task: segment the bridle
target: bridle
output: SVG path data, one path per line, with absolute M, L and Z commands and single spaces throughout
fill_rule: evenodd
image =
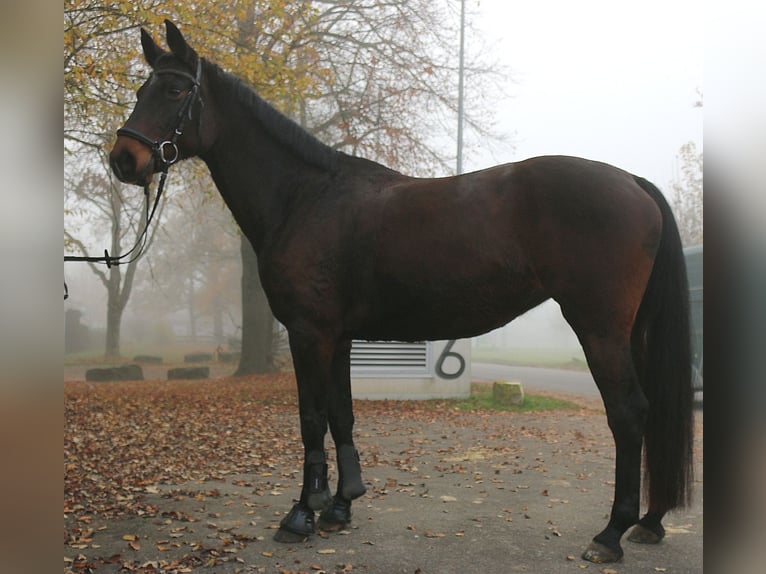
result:
M 154 160 L 160 164 L 161 175 L 153 205 L 150 212 L 149 205 L 150 190 L 148 183 L 144 187 L 144 193 L 146 200 L 146 222 L 144 228 L 133 247 L 127 252 L 119 256 L 111 256 L 105 248 L 103 256 L 64 256 L 64 262 L 74 261 L 106 264 L 107 268 L 135 261 L 142 253 L 145 246 L 148 230 L 162 195 L 169 167 L 178 161 L 180 155 L 177 145 L 178 139 L 182 136 L 184 125 L 187 119 L 191 120 L 194 106 L 197 101 L 205 105 L 200 95 L 201 73 L 202 69 L 201 58 L 198 58 L 195 76 L 183 71 L 170 69 L 156 70 L 151 75 L 175 75 L 188 79 L 192 82 L 192 86 L 181 105 L 176 115 L 175 125 L 170 138 L 162 141 L 158 140 L 153 140 L 140 132 L 131 128 L 122 127 L 117 130 L 117 135 L 130 137 L 146 145 L 151 149 Z M 65 281 L 65 300 L 68 296 L 68 289 Z M 201 113 L 199 118 L 201 122 Z
M 154 140 L 131 128 L 122 127 L 116 131 L 117 135 L 130 137 L 148 146 L 152 151 L 153 156 L 161 165 L 163 174 L 167 173 L 168 168 L 178 160 L 179 152 L 176 142 L 183 133 L 183 127 L 187 119 L 191 120 L 194 105 L 198 100 L 202 102 L 199 92 L 201 79 L 201 59 L 198 57 L 195 77 L 184 71 L 170 69 L 156 70 L 151 74 L 155 76 L 164 75 L 173 75 L 185 78 L 192 82 L 192 86 L 177 113 L 175 126 L 170 138 L 163 141 Z

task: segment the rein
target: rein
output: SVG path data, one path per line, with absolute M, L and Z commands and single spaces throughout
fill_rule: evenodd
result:
M 183 133 L 183 128 L 187 118 L 191 120 L 194 103 L 198 100 L 204 105 L 199 95 L 201 75 L 201 59 L 198 59 L 195 77 L 183 71 L 171 70 L 165 70 L 153 71 L 154 75 L 170 74 L 179 76 L 189 79 L 193 85 L 178 111 L 176 119 L 176 125 L 170 138 L 164 141 L 154 140 L 131 128 L 122 127 L 117 130 L 116 134 L 133 138 L 150 147 L 155 161 L 159 161 L 161 165 L 161 175 L 154 202 L 150 211 L 150 188 L 148 184 L 143 187 L 146 201 L 146 216 L 144 229 L 139 235 L 133 247 L 124 254 L 117 256 L 112 256 L 105 248 L 103 256 L 64 256 L 64 262 L 77 262 L 102 263 L 109 267 L 134 262 L 142 255 L 147 239 L 148 230 L 157 208 L 164 189 L 169 167 L 179 160 L 179 151 L 176 142 Z M 68 299 L 68 289 L 65 281 L 64 286 L 64 299 Z

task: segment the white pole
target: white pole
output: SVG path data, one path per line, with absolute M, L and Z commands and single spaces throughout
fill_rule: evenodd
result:
M 457 162 L 456 171 L 459 176 L 463 171 L 463 133 L 464 99 L 464 55 L 465 33 L 465 0 L 461 0 L 460 46 L 459 57 L 459 82 L 458 105 L 457 147 Z

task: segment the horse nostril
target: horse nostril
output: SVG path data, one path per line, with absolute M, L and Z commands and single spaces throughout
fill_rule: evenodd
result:
M 121 181 L 126 182 L 134 175 L 135 169 L 135 162 L 132 155 L 124 149 L 120 153 L 115 156 L 110 157 L 110 165 L 117 178 Z
M 112 170 L 118 179 L 121 180 L 123 179 L 122 173 L 117 161 L 113 158 L 110 158 L 110 166 Z

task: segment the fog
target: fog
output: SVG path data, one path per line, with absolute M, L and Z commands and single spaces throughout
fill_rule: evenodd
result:
M 548 349 L 560 351 L 572 351 L 580 349 L 580 344 L 571 328 L 562 316 L 558 304 L 550 300 L 524 314 L 502 328 L 497 329 L 475 339 L 473 343 L 475 347 L 514 349 Z

